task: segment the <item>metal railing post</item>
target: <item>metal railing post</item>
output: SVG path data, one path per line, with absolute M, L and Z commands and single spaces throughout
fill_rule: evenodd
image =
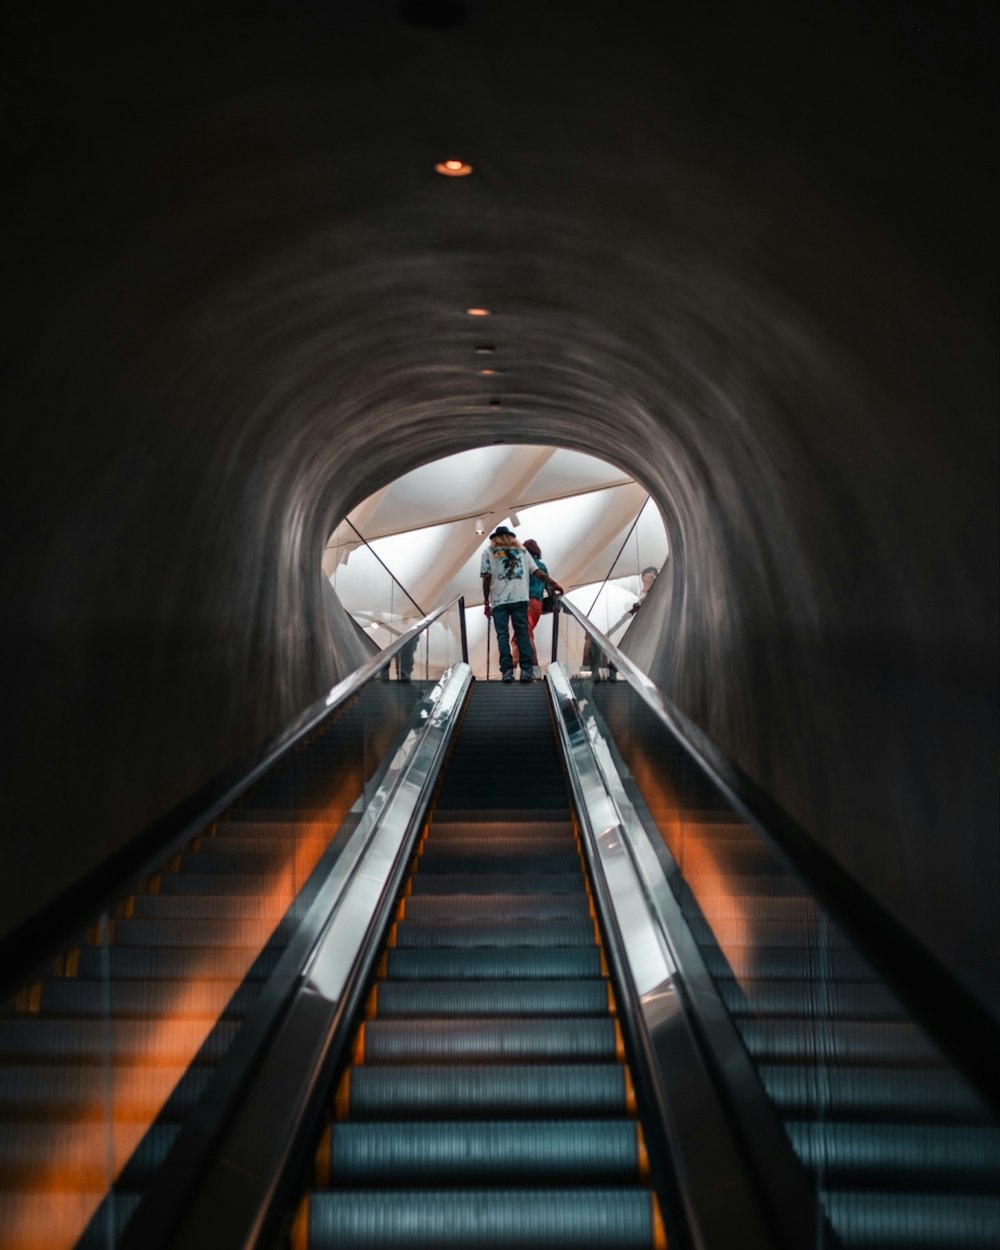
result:
M 467 630 L 465 612 L 465 603 L 464 596 L 460 596 L 458 602 L 462 658 L 463 662 L 468 663 L 469 654 L 468 649 Z

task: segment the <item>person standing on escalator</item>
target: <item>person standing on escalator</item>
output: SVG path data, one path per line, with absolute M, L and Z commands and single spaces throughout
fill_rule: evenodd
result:
M 513 627 L 519 652 L 521 681 L 528 684 L 534 680 L 534 650 L 528 628 L 528 607 L 530 579 L 534 573 L 555 593 L 562 593 L 562 587 L 544 571 L 540 570 L 534 558 L 517 540 L 514 532 L 502 525 L 490 535 L 490 545 L 482 552 L 481 567 L 485 615 L 493 620 L 496 630 L 502 682 L 514 682 L 514 661 L 511 650 L 509 631 Z
M 523 546 L 536 562 L 536 571 L 531 574 L 529 585 L 528 614 L 528 630 L 532 645 L 534 670 L 533 674 L 536 679 L 542 676 L 535 644 L 534 631 L 543 609 L 543 599 L 545 591 L 545 582 L 541 574 L 548 574 L 547 566 L 541 559 L 542 551 L 536 540 L 532 538 L 524 541 Z M 516 652 L 514 658 L 516 662 L 518 658 Z

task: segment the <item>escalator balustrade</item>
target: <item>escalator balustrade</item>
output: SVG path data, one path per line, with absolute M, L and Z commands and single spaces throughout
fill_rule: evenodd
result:
M 666 1240 L 603 950 L 543 687 L 474 686 L 453 755 L 403 888 L 315 1162 L 315 1187 L 302 1201 L 291 1232 L 295 1249 L 396 1247 L 665 1247 Z

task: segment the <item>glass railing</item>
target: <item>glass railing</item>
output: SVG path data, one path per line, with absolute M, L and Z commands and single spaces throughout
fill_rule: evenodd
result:
M 384 650 L 425 616 L 424 612 L 379 557 L 373 548 L 349 521 L 345 519 L 330 538 L 324 551 L 323 566 L 324 572 L 340 602 L 375 645 Z M 406 674 L 409 657 L 404 657 L 402 666 L 398 670 L 399 677 Z
M 569 592 L 568 599 L 585 614 L 590 621 L 613 642 L 620 644 L 669 557 L 663 523 L 654 501 L 648 496 L 617 553 L 602 583 L 577 588 Z
M 318 925 L 338 866 L 370 832 L 421 726 L 433 716 L 447 678 L 463 660 L 463 605 L 459 599 L 337 687 L 304 718 L 304 731 L 282 757 L 194 833 L 163 847 L 163 856 L 71 931 L 56 953 L 7 990 L 0 1015 L 0 1226 L 4 1250 L 66 1250 L 78 1244 L 111 1248 L 192 1111 L 198 1106 L 256 1002 L 276 984 Z M 385 682 L 390 670 L 411 679 Z
M 916 1008 L 877 950 L 852 938 L 850 897 L 836 910 L 808 885 L 781 846 L 685 736 L 685 725 L 640 672 L 578 614 L 560 612 L 557 655 L 594 741 L 606 744 L 623 788 L 661 862 L 687 931 L 682 946 L 692 954 L 699 980 L 708 980 L 738 1036 L 763 1105 L 777 1116 L 786 1139 L 815 1193 L 823 1216 L 801 1244 L 816 1247 L 1000 1246 L 1000 1131 L 994 1089 L 984 1085 L 982 1072 L 950 1059 L 949 1033 L 956 1021 L 933 1022 L 934 1003 Z M 743 1143 L 752 1167 L 768 1168 L 750 1140 Z M 995 1047 L 997 1030 L 987 1027 L 983 1039 Z M 885 916 L 885 941 L 896 926 Z

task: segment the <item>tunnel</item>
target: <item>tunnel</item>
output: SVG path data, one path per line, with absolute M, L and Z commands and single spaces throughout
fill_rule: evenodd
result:
M 324 600 L 321 561 L 326 540 L 354 506 L 408 471 L 451 454 L 501 443 L 557 446 L 609 460 L 644 486 L 664 516 L 672 559 L 624 647 L 634 664 L 995 1020 L 1000 1012 L 1000 841 L 997 837 L 997 18 L 990 4 L 931 5 L 833 0 L 648 4 L 279 0 L 86 9 L 54 1 L 11 7 L 4 17 L 6 230 L 3 510 L 8 535 L 2 932 L 8 948 L 83 896 L 97 873 L 209 781 L 272 736 L 368 658 L 345 610 Z M 457 178 L 435 168 L 450 159 L 471 167 Z

